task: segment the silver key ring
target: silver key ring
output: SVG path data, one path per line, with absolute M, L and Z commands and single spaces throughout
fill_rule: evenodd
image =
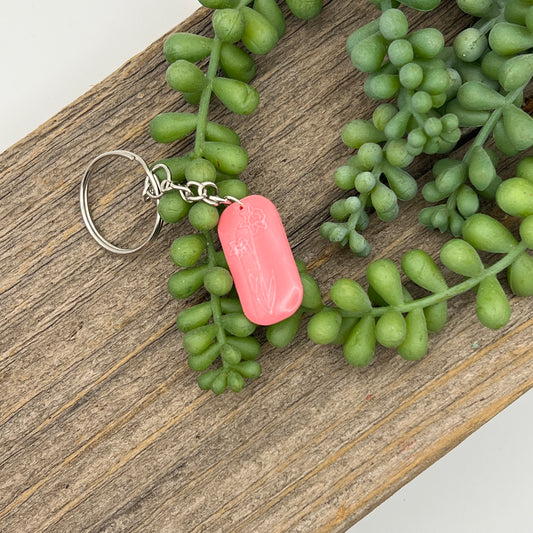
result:
M 80 190 L 80 207 L 83 220 L 89 232 L 99 245 L 108 251 L 118 254 L 124 255 L 136 253 L 145 248 L 150 242 L 154 240 L 159 233 L 162 226 L 163 222 L 159 214 L 156 209 L 156 219 L 152 231 L 146 240 L 140 245 L 134 248 L 121 248 L 111 243 L 102 236 L 96 228 L 90 212 L 88 200 L 88 193 L 90 181 L 95 164 L 102 159 L 108 157 L 123 157 L 129 160 L 138 162 L 142 167 L 146 175 L 145 182 L 150 184 L 151 191 L 159 191 L 159 181 L 143 159 L 137 155 L 131 152 L 123 150 L 116 150 L 107 152 L 101 154 L 91 161 L 82 178 Z M 171 173 L 164 167 L 168 175 Z

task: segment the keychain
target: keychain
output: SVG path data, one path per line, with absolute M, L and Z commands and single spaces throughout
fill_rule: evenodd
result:
M 142 244 L 133 248 L 121 248 L 106 240 L 97 229 L 92 218 L 88 201 L 88 192 L 95 165 L 104 158 L 121 157 L 138 162 L 146 175 L 142 194 L 145 201 L 153 200 L 157 205 L 163 194 L 176 189 L 187 203 L 204 202 L 213 206 L 228 205 L 219 218 L 218 234 L 245 316 L 255 324 L 267 326 L 279 322 L 291 316 L 298 310 L 303 298 L 303 286 L 279 213 L 271 201 L 261 195 L 252 195 L 239 199 L 231 196 L 219 197 L 217 185 L 213 182 L 187 181 L 184 185 L 173 182 L 169 168 L 160 162 L 151 169 L 141 157 L 129 151 L 115 150 L 98 155 L 89 165 L 83 176 L 80 189 L 80 206 L 83 220 L 89 232 L 99 245 L 113 253 L 124 255 L 138 253 L 159 235 L 163 222 L 157 210 L 155 223 L 149 236 Z M 167 177 L 160 182 L 154 173 L 160 167 Z

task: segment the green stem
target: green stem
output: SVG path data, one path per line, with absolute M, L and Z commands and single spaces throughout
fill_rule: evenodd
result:
M 194 152 L 198 157 L 202 156 L 203 147 L 205 140 L 213 82 L 219 69 L 222 41 L 215 37 L 213 41 L 213 45 L 210 57 L 206 78 L 206 84 L 202 92 L 199 106 Z M 220 326 L 220 321 L 222 314 L 220 299 L 218 295 L 211 294 L 211 303 L 213 322 L 218 326 L 217 339 L 219 344 L 222 345 L 226 343 L 226 334 L 224 328 Z M 216 251 L 214 245 L 212 231 L 204 231 L 203 234 L 206 240 L 206 244 L 208 263 L 210 268 L 216 267 Z
M 457 189 L 453 192 L 452 192 L 448 199 L 446 203 L 446 207 L 449 213 L 455 211 L 457 203 L 457 199 L 458 189 Z
M 481 33 L 485 34 L 489 33 L 496 24 L 501 21 L 505 20 L 504 13 L 504 7 L 499 6 L 496 8 L 500 10 L 500 12 L 488 20 L 480 19 L 473 27 L 477 28 Z
M 407 313 L 412 310 L 420 308 L 425 308 L 430 306 L 452 298 L 469 290 L 475 287 L 484 279 L 490 276 L 495 275 L 511 265 L 516 259 L 520 255 L 528 248 L 522 241 L 514 249 L 493 265 L 484 269 L 481 275 L 467 279 L 461 283 L 435 294 L 396 306 L 379 307 L 373 308 L 370 312 L 363 314 L 375 317 L 383 315 L 387 310 L 392 309 L 398 310 L 402 313 Z M 342 315 L 348 317 L 360 317 L 364 315 L 342 311 Z
M 367 193 L 360 193 L 359 198 L 361 202 L 361 209 L 351 214 L 346 222 L 346 227 L 352 231 L 356 231 L 356 226 L 359 221 L 360 216 L 365 212 L 365 208 L 366 204 L 369 194 Z M 347 244 L 349 238 L 345 238 L 341 243 L 343 245 Z
M 476 146 L 480 146 L 484 145 L 494 128 L 497 122 L 501 117 L 504 107 L 509 104 L 512 104 L 516 99 L 524 90 L 529 81 L 522 86 L 509 93 L 505 97 L 505 103 L 501 106 L 495 109 L 494 110 L 487 121 L 480 130 L 476 136 L 476 138 L 465 155 L 463 159 L 466 164 L 468 164 L 473 150 Z
M 222 314 L 220 299 L 220 296 L 211 294 L 211 303 L 213 322 L 218 326 L 217 339 L 220 345 L 226 344 L 226 334 L 224 328 L 220 326 L 220 321 Z M 216 259 L 216 251 L 214 245 L 212 233 L 211 231 L 204 231 L 203 234 L 206 240 L 207 257 L 208 261 L 208 266 L 212 268 L 217 266 Z
M 213 45 L 210 57 L 206 78 L 206 85 L 202 91 L 200 100 L 196 133 L 195 138 L 195 146 L 194 151 L 197 156 L 201 157 L 206 133 L 208 119 L 208 115 L 212 91 L 213 82 L 216 77 L 219 68 L 222 42 L 216 36 L 213 41 Z

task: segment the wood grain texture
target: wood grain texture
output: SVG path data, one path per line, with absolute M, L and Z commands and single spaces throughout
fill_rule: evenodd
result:
M 431 339 L 431 353 L 419 363 L 409 363 L 382 349 L 371 366 L 361 370 L 349 368 L 338 349 L 314 346 L 301 331 L 292 347 L 280 351 L 265 346 L 261 358 L 264 374 L 241 393 L 216 396 L 198 390 L 195 373 L 189 370 L 173 320 L 185 303 L 170 300 L 165 283 L 174 270 L 167 256 L 171 240 L 187 231 L 187 223 L 164 228 L 161 237 L 143 254 L 131 258 L 115 257 L 99 249 L 84 229 L 78 209 L 78 185 L 85 166 L 96 154 L 112 149 L 131 149 L 151 161 L 178 154 L 191 145 L 189 140 L 168 146 L 156 145 L 148 136 L 148 123 L 157 113 L 188 108 L 165 84 L 161 39 L 0 157 L 0 313 L 0 531 L 279 532 L 344 531 L 533 385 L 533 322 L 528 299 L 512 298 L 513 319 L 497 333 L 483 328 L 475 319 L 473 295 L 467 294 L 452 300 L 447 330 Z M 249 118 L 236 117 L 215 104 L 211 116 L 238 130 L 252 161 L 244 176 L 251 190 L 271 198 L 280 210 L 297 257 L 309 262 L 324 291 L 339 277 L 362 278 L 366 262 L 321 240 L 317 231 L 332 201 L 342 195 L 332 182 L 332 171 L 350 155 L 339 139 L 340 127 L 351 118 L 370 116 L 372 105 L 362 93 L 363 76 L 352 68 L 343 48 L 347 34 L 370 18 L 372 7 L 347 0 L 328 1 L 321 17 L 308 23 L 289 18 L 287 35 L 273 52 L 258 61 L 257 87 L 263 99 L 259 110 Z M 111 238 L 148 228 L 150 212 L 139 206 L 139 183 L 125 172 L 116 174 L 95 209 Z M 385 256 L 397 260 L 408 247 L 422 247 L 435 257 L 444 239 L 412 223 L 423 200 L 403 206 L 398 222 L 387 226 L 373 220 L 367 237 L 375 246 L 370 260 Z M 449 39 L 468 22 L 449 0 L 432 14 L 412 14 L 413 25 L 437 23 Z M 179 29 L 210 34 L 208 10 L 201 9 Z M 423 183 L 431 158 L 421 159 L 414 166 Z

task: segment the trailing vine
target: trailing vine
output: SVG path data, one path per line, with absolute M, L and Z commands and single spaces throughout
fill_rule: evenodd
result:
M 248 154 L 240 145 L 240 137 L 231 129 L 207 119 L 213 95 L 231 111 L 243 115 L 251 114 L 259 105 L 259 93 L 249 84 L 256 72 L 255 62 L 249 53 L 265 54 L 272 50 L 285 31 L 285 19 L 275 0 L 255 0 L 251 8 L 252 0 L 201 0 L 202 5 L 213 9 L 212 21 L 214 38 L 185 33 L 177 33 L 170 36 L 164 44 L 165 57 L 170 62 L 165 78 L 172 89 L 182 93 L 187 102 L 198 107 L 198 112 L 164 113 L 151 120 L 150 133 L 157 142 L 170 143 L 194 133 L 194 149 L 186 155 L 162 160 L 170 171 L 173 182 L 217 183 L 218 195 L 240 199 L 248 195 L 248 187 L 238 176 L 248 165 Z M 182 268 L 171 276 L 168 282 L 168 290 L 174 298 L 187 298 L 203 287 L 208 291 L 209 301 L 195 305 L 181 312 L 177 318 L 177 326 L 184 333 L 183 345 L 189 355 L 188 364 L 192 369 L 202 373 L 197 380 L 202 389 L 210 389 L 219 394 L 228 388 L 238 392 L 245 386 L 245 379 L 255 379 L 261 374 L 261 366 L 256 360 L 262 346 L 252 335 L 257 327 L 244 316 L 223 252 L 216 250 L 213 232 L 218 224 L 220 207 L 201 202 L 191 204 L 184 199 L 178 190 L 170 190 L 161 197 L 157 208 L 163 220 L 174 223 L 186 217 L 197 232 L 177 238 L 171 245 L 170 256 L 175 265 Z M 300 18 L 311 18 L 321 11 L 322 0 L 286 0 L 290 8 Z M 312 300 L 322 303 L 316 282 L 305 272 L 305 265 L 299 264 L 305 291 L 303 304 L 298 313 L 303 313 Z M 195 64 L 209 57 L 206 73 Z M 161 180 L 166 177 L 160 168 L 155 172 Z M 240 40 L 249 52 L 234 45 Z M 218 358 L 221 363 L 217 368 L 209 369 Z
M 397 266 L 388 259 L 375 260 L 367 268 L 368 291 L 351 279 L 338 280 L 329 293 L 334 304 L 314 315 L 308 326 L 309 338 L 320 344 L 343 344 L 345 357 L 353 366 L 364 366 L 372 360 L 377 344 L 394 349 L 407 360 L 421 359 L 428 351 L 428 334 L 442 330 L 447 320 L 447 300 L 472 289 L 476 292 L 476 313 L 482 324 L 495 330 L 508 324 L 511 314 L 509 301 L 496 275 L 506 270 L 512 293 L 521 296 L 533 296 L 533 260 L 526 250 L 532 245 L 533 185 L 532 158 L 524 158 L 517 168 L 517 177 L 502 181 L 496 170 L 500 154 L 485 145 L 492 137 L 499 152 L 505 156 L 516 155 L 533 146 L 533 119 L 520 108 L 524 91 L 533 76 L 533 54 L 527 53 L 533 45 L 533 2 L 526 0 L 457 0 L 460 9 L 481 19 L 458 34 L 451 47 L 445 47 L 443 35 L 432 27 L 409 33 L 406 15 L 389 2 L 373 2 L 383 11 L 379 17 L 348 37 L 347 48 L 356 67 L 370 74 L 364 86 L 368 96 L 377 100 L 396 98 L 396 106 L 390 102 L 378 105 L 371 120 L 355 120 L 344 126 L 343 141 L 358 152 L 335 173 L 335 181 L 341 189 L 354 189 L 359 194 L 333 203 L 330 214 L 340 222 L 324 223 L 320 233 L 331 241 L 347 244 L 359 256 L 369 255 L 370 245 L 360 233 L 369 224 L 368 208 L 373 208 L 379 218 L 387 223 L 398 215 L 398 200 L 408 201 L 416 196 L 416 181 L 405 169 L 418 154 L 450 153 L 462 136 L 461 127 L 480 127 L 463 159 L 440 158 L 433 167 L 433 178 L 422 190 L 425 201 L 436 204 L 421 209 L 418 220 L 427 227 L 450 233 L 457 238 L 448 241 L 439 252 L 442 265 L 467 279 L 450 288 L 435 261 L 421 249 L 405 252 L 400 265 L 406 278 L 431 294 L 415 300 L 410 296 Z M 505 213 L 523 218 L 520 243 L 498 220 L 480 212 L 480 197 L 495 201 Z M 505 255 L 491 266 L 483 263 L 477 250 Z M 403 2 L 405 6 L 430 11 L 440 2 Z
M 440 331 L 447 323 L 448 299 L 468 291 L 476 292 L 476 313 L 482 324 L 495 330 L 508 324 L 511 306 L 497 275 L 506 271 L 512 293 L 521 296 L 533 296 L 533 260 L 527 249 L 533 249 L 533 158 L 523 157 L 513 178 L 502 180 L 496 169 L 502 156 L 518 155 L 533 146 L 533 119 L 520 108 L 533 71 L 533 0 L 456 0 L 462 11 L 480 19 L 455 37 L 452 46 L 445 46 L 444 37 L 435 27 L 410 31 L 406 14 L 398 6 L 430 12 L 441 0 L 370 0 L 382 13 L 348 38 L 346 48 L 356 68 L 369 74 L 363 89 L 370 98 L 380 101 L 370 120 L 354 119 L 342 129 L 342 142 L 358 152 L 334 172 L 336 186 L 353 194 L 335 202 L 329 211 L 336 222 L 325 222 L 320 231 L 327 240 L 348 246 L 358 256 L 368 256 L 372 247 L 363 234 L 374 213 L 385 223 L 397 218 L 400 201 L 407 202 L 417 196 L 418 184 L 407 168 L 419 154 L 445 154 L 451 152 L 464 134 L 462 128 L 479 128 L 462 160 L 443 157 L 433 165 L 433 179 L 423 187 L 422 195 L 429 204 L 418 213 L 421 224 L 453 235 L 440 251 L 441 268 L 424 250 L 410 250 L 403 255 L 400 268 L 388 259 L 373 260 L 366 269 L 367 289 L 350 278 L 336 281 L 329 292 L 332 303 L 324 306 L 320 290 L 303 263 L 297 262 L 305 291 L 302 305 L 294 315 L 267 328 L 266 337 L 274 346 L 285 346 L 293 340 L 306 313 L 313 314 L 306 330 L 315 343 L 342 345 L 346 360 L 353 366 L 365 366 L 373 359 L 377 345 L 396 349 L 403 358 L 416 361 L 427 353 L 429 334 Z M 172 142 L 195 133 L 194 151 L 183 156 L 164 160 L 175 182 L 216 182 L 220 195 L 242 198 L 249 193 L 246 184 L 237 177 L 248 165 L 248 157 L 235 131 L 207 119 L 213 94 L 230 110 L 244 116 L 255 111 L 260 98 L 250 83 L 256 71 L 252 56 L 234 43 L 239 41 L 253 54 L 267 54 L 285 32 L 285 18 L 274 0 L 237 0 L 202 0 L 202 4 L 213 9 L 214 38 L 178 33 L 167 39 L 164 52 L 170 64 L 166 81 L 190 103 L 199 106 L 197 113 L 162 113 L 151 122 L 151 134 L 157 142 Z M 182 269 L 171 276 L 168 286 L 173 297 L 187 298 L 204 286 L 211 299 L 181 312 L 177 320 L 192 369 L 203 372 L 198 381 L 201 388 L 220 393 L 227 389 L 242 390 L 246 378 L 258 378 L 260 344 L 252 335 L 256 328 L 244 315 L 222 252 L 216 251 L 213 236 L 222 207 L 187 203 L 177 191 L 169 191 L 158 202 L 162 219 L 173 223 L 187 216 L 197 233 L 180 237 L 171 245 L 170 258 Z M 493 201 L 508 215 L 521 218 L 519 241 L 500 221 L 480 211 L 481 199 Z M 321 0 L 285 0 L 295 15 L 309 19 L 321 12 Z M 444 277 L 443 267 L 464 278 L 451 287 Z M 415 283 L 426 295 L 414 299 L 406 281 Z M 489 265 L 478 252 L 500 255 Z M 210 57 L 206 74 L 195 63 Z M 221 365 L 209 369 L 219 357 Z M 497 150 L 487 145 L 492 139 Z

